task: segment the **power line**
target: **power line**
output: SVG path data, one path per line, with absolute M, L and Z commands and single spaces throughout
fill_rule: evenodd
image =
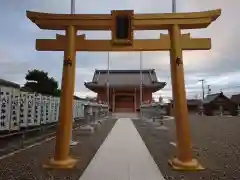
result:
M 214 89 L 219 89 L 217 90 L 222 89 L 222 90 L 229 89 L 240 89 L 240 86 L 232 86 L 226 87 L 225 85 L 219 86 L 215 87 L 217 86 L 214 87 L 213 85 L 209 85 L 206 87 L 210 86 L 209 87 L 211 86 L 211 91 Z M 200 88 L 195 86 L 196 87 L 190 87 L 186 86 L 185 89 L 188 90 L 193 90 L 200 91 L 202 88 L 201 86 L 201 89 Z M 165 88 L 160 91 L 171 91 L 172 89 L 170 86 L 169 88 Z M 220 87 L 224 86 L 223 87 L 223 88 Z
M 229 87 L 220 88 L 223 90 L 224 89 L 235 89 L 240 88 L 240 86 L 231 86 Z

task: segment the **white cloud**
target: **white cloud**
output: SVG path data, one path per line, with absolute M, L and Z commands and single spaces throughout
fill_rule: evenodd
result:
M 192 97 L 196 93 L 201 93 L 201 87 L 197 80 L 204 78 L 217 92 L 221 87 L 238 85 L 240 63 L 238 47 L 240 46 L 240 37 L 238 30 L 240 27 L 240 21 L 236 20 L 240 14 L 238 10 L 240 5 L 240 0 L 232 0 L 228 1 L 224 0 L 177 0 L 177 10 L 181 12 L 192 11 L 202 11 L 212 9 L 222 8 L 222 15 L 211 25 L 208 28 L 200 30 L 188 30 L 182 32 L 190 32 L 193 37 L 212 37 L 212 50 L 208 51 L 185 51 L 183 55 L 185 74 L 185 82 L 187 89 L 188 95 Z M 6 25 L 1 28 L 0 41 L 1 56 L 0 61 L 1 70 L 0 76 L 9 80 L 13 80 L 22 83 L 26 72 L 29 68 L 37 68 L 46 70 L 52 76 L 61 81 L 61 76 L 63 53 L 59 53 L 49 52 L 45 53 L 34 51 L 35 38 L 55 38 L 55 34 L 60 32 L 50 31 L 44 31 L 39 29 L 30 21 L 26 18 L 25 11 L 30 10 L 55 13 L 70 13 L 70 0 L 40 0 L 42 1 L 34 0 L 30 1 L 26 0 L 22 0 L 20 4 L 18 0 L 9 0 L 2 3 L 0 9 L 0 13 L 4 18 L 0 18 L 0 23 Z M 84 1 L 84 2 L 76 0 L 76 13 L 109 13 L 113 9 L 134 9 L 136 13 L 162 13 L 171 11 L 171 1 L 157 0 L 124 0 L 120 1 L 104 0 L 99 1 L 93 0 Z M 78 94 L 94 94 L 86 89 L 82 83 L 86 80 L 91 80 L 93 75 L 94 69 L 107 69 L 107 53 L 85 52 L 80 52 L 77 56 L 76 85 L 75 89 Z M 155 68 L 160 81 L 165 81 L 168 83 L 166 88 L 157 93 L 169 98 L 171 95 L 170 63 L 169 54 L 166 52 L 143 52 L 143 68 Z M 139 52 L 111 52 L 110 55 L 111 60 L 110 65 L 110 69 L 139 69 Z M 136 38 L 159 38 L 159 33 L 168 33 L 165 31 L 139 31 L 134 33 Z M 110 38 L 110 32 L 79 32 L 79 34 L 86 33 L 87 38 L 101 39 Z

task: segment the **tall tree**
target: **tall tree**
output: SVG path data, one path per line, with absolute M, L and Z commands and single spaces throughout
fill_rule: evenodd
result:
M 58 83 L 54 78 L 50 77 L 48 77 L 48 73 L 41 70 L 33 69 L 35 70 L 29 70 L 26 75 L 25 78 L 27 82 L 25 83 L 24 87 L 27 88 L 31 89 L 32 91 L 37 92 L 43 94 L 51 95 L 55 96 L 59 96 L 60 95 L 60 91 L 58 88 Z

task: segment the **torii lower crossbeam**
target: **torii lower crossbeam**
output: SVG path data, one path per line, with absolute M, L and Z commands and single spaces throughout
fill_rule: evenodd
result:
M 148 51 L 168 51 L 171 49 L 170 40 L 170 36 L 167 34 L 161 34 L 159 39 L 137 39 L 133 40 L 133 44 L 130 46 L 113 46 L 111 40 L 87 40 L 85 39 L 85 35 L 78 35 L 76 39 L 76 51 L 143 51 L 141 50 Z M 190 34 L 182 34 L 181 37 L 181 46 L 183 50 L 210 50 L 211 48 L 211 39 L 209 38 L 192 38 L 191 39 Z M 66 42 L 66 39 L 64 35 L 58 35 L 57 34 L 56 39 L 37 39 L 36 42 L 36 49 L 39 51 L 64 51 Z

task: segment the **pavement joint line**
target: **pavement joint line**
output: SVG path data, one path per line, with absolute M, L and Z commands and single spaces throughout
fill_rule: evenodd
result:
M 4 155 L 2 156 L 0 156 L 0 160 L 2 160 L 8 157 L 10 157 L 14 155 L 29 149 L 38 145 L 40 145 L 51 140 L 55 138 L 57 136 L 52 136 L 54 137 L 46 138 L 45 140 L 35 143 L 24 148 L 19 149 L 12 152 Z M 72 130 L 75 130 L 81 127 L 81 126 L 77 127 Z M 47 134 L 50 135 L 55 134 L 55 132 L 53 133 Z

